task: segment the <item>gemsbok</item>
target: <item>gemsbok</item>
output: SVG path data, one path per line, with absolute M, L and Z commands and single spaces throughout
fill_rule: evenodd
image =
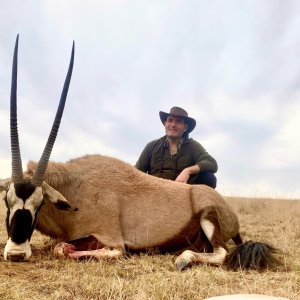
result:
M 12 261 L 28 261 L 31 255 L 30 239 L 34 229 L 59 241 L 54 250 L 55 256 L 77 259 L 90 257 L 101 260 L 120 257 L 127 251 L 133 253 L 152 250 L 163 252 L 171 252 L 184 251 L 176 258 L 175 265 L 180 270 L 197 263 L 204 263 L 216 265 L 224 265 L 232 269 L 246 268 L 263 269 L 275 267 L 281 263 L 275 256 L 277 250 L 268 244 L 250 241 L 242 243 L 237 215 L 219 193 L 213 189 L 204 185 L 188 185 L 151 176 L 140 171 L 128 164 L 117 159 L 99 155 L 88 155 L 71 160 L 65 163 L 49 162 L 50 155 L 56 138 L 66 99 L 72 72 L 74 57 L 74 42 L 68 71 L 55 119 L 46 146 L 38 163 L 30 161 L 27 166 L 27 170 L 23 173 L 20 153 L 17 123 L 17 63 L 18 41 L 17 37 L 14 53 L 12 75 L 11 100 L 11 140 L 12 172 L 11 179 L 0 180 L 0 191 L 5 191 L 4 199 L 7 209 L 6 223 L 8 238 L 4 251 L 4 259 Z M 229 252 L 225 243 L 232 238 L 237 246 Z

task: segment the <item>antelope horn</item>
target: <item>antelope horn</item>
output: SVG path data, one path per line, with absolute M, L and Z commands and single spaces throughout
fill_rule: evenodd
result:
M 14 51 L 12 70 L 11 94 L 10 101 L 10 126 L 11 144 L 12 166 L 12 172 L 11 181 L 15 183 L 19 183 L 23 181 L 23 175 L 22 164 L 19 145 L 18 129 L 17 118 L 17 75 L 18 53 L 18 47 L 19 33 L 16 39 Z
M 67 74 L 64 85 L 59 104 L 56 114 L 55 119 L 53 123 L 51 131 L 49 135 L 48 140 L 41 157 L 34 175 L 31 181 L 35 186 L 41 186 L 43 182 L 45 174 L 51 153 L 54 144 L 60 124 L 64 108 L 70 82 L 71 78 L 74 60 L 74 46 L 75 48 L 74 41 L 73 42 L 71 57 L 70 62 Z

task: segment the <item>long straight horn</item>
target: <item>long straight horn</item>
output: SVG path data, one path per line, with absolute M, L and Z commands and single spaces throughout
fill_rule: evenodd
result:
M 51 153 L 57 134 L 60 124 L 63 112 L 71 78 L 74 60 L 74 50 L 75 46 L 73 41 L 71 57 L 67 75 L 65 81 L 58 108 L 56 114 L 55 119 L 53 123 L 51 131 L 49 135 L 48 140 L 41 157 L 34 175 L 31 182 L 35 185 L 38 186 L 42 185 L 47 167 L 50 157 Z
M 11 144 L 12 166 L 12 172 L 11 181 L 15 183 L 19 183 L 23 181 L 23 174 L 21 157 L 20 152 L 18 132 L 17 117 L 17 75 L 18 53 L 18 47 L 19 33 L 16 39 L 14 51 L 12 71 L 11 93 L 10 102 L 10 126 Z

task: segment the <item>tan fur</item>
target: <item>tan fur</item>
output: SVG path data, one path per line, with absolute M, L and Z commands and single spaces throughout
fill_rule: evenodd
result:
M 40 211 L 36 227 L 40 231 L 55 238 L 65 241 L 77 239 L 90 235 L 94 236 L 104 245 L 114 248 L 123 248 L 128 247 L 134 250 L 139 250 L 156 247 L 171 241 L 188 225 L 192 218 L 199 214 L 207 207 L 213 206 L 217 210 L 221 225 L 223 237 L 225 241 L 236 235 L 239 230 L 237 217 L 225 201 L 215 190 L 203 185 L 190 185 L 169 181 L 151 176 L 141 172 L 130 165 L 117 159 L 98 155 L 91 155 L 74 159 L 66 163 L 60 163 L 50 162 L 46 173 L 45 180 L 48 184 L 60 192 L 73 206 L 78 207 L 79 211 L 59 211 L 47 202 Z M 30 176 L 35 171 L 36 163 L 29 161 L 27 174 Z

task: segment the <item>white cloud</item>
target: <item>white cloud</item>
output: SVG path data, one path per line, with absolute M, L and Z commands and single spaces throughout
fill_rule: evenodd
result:
M 11 176 L 11 164 L 10 160 L 6 159 L 2 159 L 1 157 L 0 162 L 0 178 L 7 178 Z
M 299 137 L 300 127 L 300 103 L 292 103 L 289 105 L 287 105 L 287 110 L 281 111 L 282 117 L 276 121 L 279 123 L 279 127 L 275 134 L 267 142 L 263 149 L 262 157 L 261 161 L 264 166 L 272 169 L 295 168 L 299 169 L 300 165 L 299 155 L 300 151 L 300 141 Z
M 195 114 L 200 116 L 199 118 L 205 122 L 213 119 L 215 121 L 232 121 L 239 122 L 262 123 L 276 125 L 276 118 L 279 113 L 278 110 L 278 106 L 273 95 L 261 94 L 252 98 L 247 95 L 235 94 L 230 94 L 223 90 L 216 89 L 212 91 L 207 95 L 205 100 L 196 109 Z

